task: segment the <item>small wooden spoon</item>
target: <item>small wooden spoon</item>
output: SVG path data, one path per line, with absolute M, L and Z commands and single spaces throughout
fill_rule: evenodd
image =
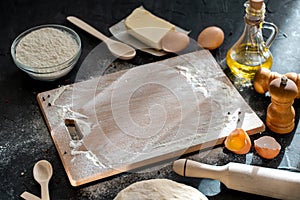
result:
M 67 19 L 69 21 L 75 25 L 89 33 L 102 41 L 106 44 L 109 50 L 114 56 L 123 60 L 128 60 L 133 58 L 134 56 L 135 58 L 136 53 L 135 49 L 128 45 L 124 43 L 113 40 L 107 37 L 91 26 L 85 22 L 78 18 L 73 16 L 68 16 Z
M 167 52 L 175 53 L 183 50 L 187 47 L 190 41 L 189 37 L 185 34 L 180 32 L 173 31 L 169 31 L 162 39 L 161 41 L 162 49 Z
M 41 185 L 41 199 L 44 200 L 48 200 L 50 199 L 48 186 L 50 178 L 52 177 L 53 171 L 51 164 L 46 160 L 40 160 L 34 165 L 33 172 L 34 179 Z

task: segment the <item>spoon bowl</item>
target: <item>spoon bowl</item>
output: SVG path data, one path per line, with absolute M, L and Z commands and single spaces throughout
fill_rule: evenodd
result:
M 75 25 L 89 33 L 102 41 L 106 44 L 110 52 L 116 57 L 123 60 L 129 60 L 135 57 L 136 53 L 135 49 L 132 47 L 124 43 L 111 39 L 107 37 L 103 34 L 85 22 L 78 18 L 73 16 L 68 16 L 67 19 L 69 21 Z
M 129 46 L 123 43 L 119 42 L 118 42 L 114 40 L 109 39 L 110 41 L 105 42 L 108 44 L 109 42 L 108 48 L 110 51 L 114 56 L 123 60 L 129 60 L 133 58 L 135 56 L 136 52 L 133 48 L 128 48 Z
M 53 173 L 52 165 L 46 160 L 40 160 L 34 165 L 33 172 L 34 179 L 41 185 L 41 199 L 44 200 L 48 200 L 50 199 L 48 185 Z

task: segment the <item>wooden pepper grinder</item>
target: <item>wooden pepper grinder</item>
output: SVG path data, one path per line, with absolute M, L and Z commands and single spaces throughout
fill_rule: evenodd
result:
M 269 91 L 271 96 L 271 102 L 267 110 L 266 124 L 270 130 L 276 133 L 283 134 L 289 133 L 293 130 L 295 125 L 294 121 L 295 117 L 295 111 L 292 105 L 294 100 L 298 93 L 298 89 L 295 83 L 284 75 L 283 76 L 275 79 L 270 83 Z
M 263 94 L 268 91 L 270 83 L 270 82 L 276 78 L 282 77 L 283 75 L 276 72 L 271 72 L 269 69 L 265 68 L 260 68 L 256 73 L 254 79 L 254 84 L 253 84 L 256 91 L 257 92 L 261 94 Z M 300 98 L 300 74 L 294 73 L 295 72 L 291 72 L 284 74 L 285 76 L 296 83 L 298 89 L 298 93 L 296 97 L 297 99 Z

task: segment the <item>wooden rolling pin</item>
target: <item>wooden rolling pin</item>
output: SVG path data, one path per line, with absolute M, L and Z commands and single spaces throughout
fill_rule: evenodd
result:
M 257 92 L 261 94 L 263 94 L 269 90 L 269 86 L 272 80 L 276 79 L 277 78 L 281 78 L 283 75 L 276 72 L 271 72 L 269 69 L 265 68 L 260 68 L 256 73 L 254 79 L 254 87 Z M 297 99 L 300 98 L 300 74 L 294 73 L 295 72 L 291 72 L 284 74 L 284 75 L 291 80 L 296 84 L 298 89 L 298 93 L 296 97 Z
M 197 162 L 195 161 L 185 159 L 181 159 L 174 162 L 173 169 L 177 174 L 188 177 L 205 178 L 215 179 L 220 181 L 225 184 L 228 188 L 249 193 L 275 198 L 293 200 L 300 200 L 300 173 L 276 169 L 254 166 L 244 164 L 236 163 L 229 163 L 223 166 L 214 166 Z

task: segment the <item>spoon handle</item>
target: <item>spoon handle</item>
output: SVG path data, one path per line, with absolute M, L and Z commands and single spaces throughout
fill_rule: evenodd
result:
M 89 33 L 99 39 L 103 41 L 104 42 L 108 40 L 109 38 L 107 37 L 103 34 L 85 22 L 78 18 L 73 16 L 68 16 L 67 19 L 69 21 L 75 25 Z
M 26 191 L 24 192 L 20 195 L 23 199 L 28 200 L 42 200 L 40 198 Z
M 40 183 L 41 187 L 41 200 L 50 200 L 48 185 L 48 182 L 46 181 L 44 182 L 42 182 Z

